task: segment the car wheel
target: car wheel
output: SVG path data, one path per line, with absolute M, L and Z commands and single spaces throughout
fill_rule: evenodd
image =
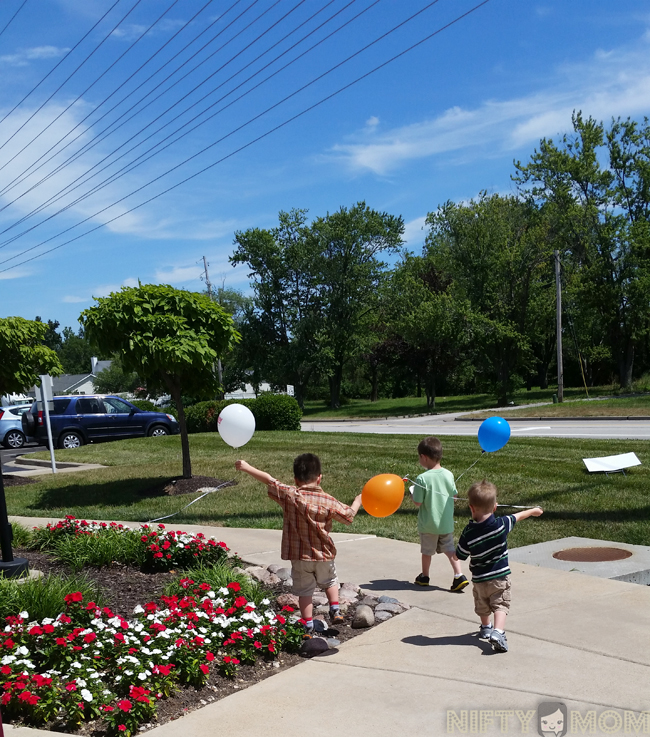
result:
M 37 426 L 36 419 L 30 410 L 22 415 L 21 420 L 22 427 L 25 435 L 30 436 L 35 436 Z
M 148 432 L 148 436 L 153 437 L 157 437 L 169 435 L 169 430 L 165 426 L 161 425 L 155 425 L 150 428 Z
M 18 449 L 24 446 L 25 442 L 25 437 L 21 431 L 15 430 L 10 430 L 6 435 L 4 439 L 3 444 L 7 449 Z
M 58 444 L 60 449 L 72 449 L 80 447 L 84 444 L 84 439 L 76 432 L 72 431 L 68 431 L 63 433 L 59 438 Z

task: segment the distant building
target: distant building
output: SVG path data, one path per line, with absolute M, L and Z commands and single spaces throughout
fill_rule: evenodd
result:
M 100 361 L 95 357 L 91 357 L 91 371 L 87 374 L 64 374 L 60 376 L 52 378 L 54 395 L 76 394 L 80 395 L 87 394 L 94 394 L 95 390 L 94 381 L 99 373 L 105 369 L 111 367 L 112 360 Z M 39 396 L 37 393 L 37 387 L 33 387 L 29 394 L 33 397 Z

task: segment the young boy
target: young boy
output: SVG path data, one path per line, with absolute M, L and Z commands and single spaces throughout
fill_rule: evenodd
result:
M 468 498 L 472 519 L 461 534 L 456 551 L 457 557 L 462 560 L 470 559 L 475 607 L 475 612 L 479 615 L 481 622 L 479 637 L 489 641 L 494 652 L 508 652 L 508 647 L 505 632 L 505 624 L 510 605 L 510 571 L 508 561 L 507 537 L 516 522 L 532 516 L 539 517 L 544 511 L 538 507 L 501 517 L 495 517 L 497 493 L 496 487 L 485 479 L 473 484 L 468 491 Z M 490 613 L 494 613 L 494 626 L 490 621 Z
M 335 566 L 336 549 L 330 535 L 333 520 L 350 525 L 361 505 L 361 493 L 356 497 L 351 506 L 347 506 L 323 491 L 320 486 L 322 478 L 320 459 L 315 454 L 307 453 L 295 458 L 293 466 L 295 486 L 282 484 L 270 475 L 253 467 L 242 459 L 235 462 L 236 469 L 245 472 L 268 487 L 268 495 L 283 508 L 283 529 L 281 549 L 281 558 L 292 562 L 293 593 L 298 596 L 301 615 L 305 623 L 306 637 L 311 637 L 314 628 L 312 595 L 317 584 L 324 589 L 329 603 L 330 620 L 334 625 L 344 622 L 338 600 L 339 589 Z
M 456 555 L 453 535 L 454 529 L 453 509 L 454 505 L 454 497 L 457 493 L 454 478 L 450 471 L 441 467 L 442 449 L 440 441 L 434 437 L 426 437 L 418 444 L 419 464 L 427 470 L 417 478 L 413 491 L 413 501 L 418 508 L 418 530 L 421 542 L 422 572 L 415 578 L 415 584 L 428 587 L 430 579 L 429 575 L 432 556 L 436 553 L 443 553 L 448 557 L 455 576 L 449 591 L 459 592 L 469 584 L 468 579 L 462 574 L 460 563 Z

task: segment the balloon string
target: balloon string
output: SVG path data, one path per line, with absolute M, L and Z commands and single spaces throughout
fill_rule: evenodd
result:
M 145 524 L 156 522 L 175 516 L 196 502 L 199 501 L 207 495 L 215 492 L 221 489 L 230 484 L 234 484 L 234 479 L 225 482 L 216 487 L 209 489 L 179 510 L 169 515 L 154 519 L 149 521 Z
M 520 509 L 530 509 L 540 505 L 527 506 L 523 506 L 508 504 L 497 504 L 497 507 L 504 507 Z M 451 497 L 451 496 L 443 492 L 439 492 L 434 490 L 429 490 L 433 493 L 445 496 L 451 498 L 455 501 L 459 500 L 468 501 L 467 498 L 455 496 Z M 407 480 L 411 483 L 421 488 L 426 490 L 426 487 L 412 480 L 405 476 L 405 480 Z
M 482 456 L 486 451 L 482 450 L 484 451 L 481 451 L 481 456 L 472 464 L 471 464 L 469 468 L 465 470 L 462 474 L 455 479 L 456 482 L 470 470 L 478 463 Z

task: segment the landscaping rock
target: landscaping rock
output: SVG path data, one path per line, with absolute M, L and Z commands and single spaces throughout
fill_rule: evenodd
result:
M 289 606 L 295 609 L 299 609 L 299 602 L 298 597 L 292 594 L 288 593 L 284 593 L 277 596 L 277 601 L 280 606 Z
M 358 584 L 346 582 L 347 583 L 342 583 L 340 586 L 341 589 L 348 589 L 355 592 L 355 593 L 359 593 L 360 591 L 360 587 Z
M 315 592 L 313 595 L 313 603 L 316 605 L 327 604 L 328 600 L 326 595 L 320 592 Z
M 394 616 L 389 612 L 387 611 L 379 611 L 375 610 L 375 618 L 377 622 L 382 622 L 386 621 Z
M 361 601 L 362 604 L 369 606 L 374 607 L 378 604 L 378 600 L 377 597 L 366 595 Z
M 300 656 L 307 658 L 311 658 L 321 654 L 329 650 L 329 646 L 326 639 L 319 637 L 312 637 L 312 638 L 304 641 L 300 650 Z
M 400 614 L 403 610 L 399 603 L 379 603 L 375 609 L 375 613 L 376 617 L 380 612 L 387 612 L 391 614 Z
M 274 573 L 285 583 L 291 579 L 291 569 L 284 567 L 279 567 Z
M 235 567 L 234 566 L 233 571 L 234 574 L 243 575 L 247 576 L 248 578 L 252 578 L 251 577 L 250 573 L 246 570 L 240 567 Z
M 332 637 L 333 638 L 326 638 L 326 641 L 330 649 L 334 649 L 340 645 L 341 641 L 337 639 Z
M 356 608 L 354 617 L 352 622 L 352 626 L 354 629 L 372 627 L 375 623 L 375 616 L 371 607 L 366 605 L 361 604 Z
M 292 588 L 293 586 L 293 581 L 291 577 L 289 578 L 283 582 L 283 585 L 287 588 Z
M 275 586 L 281 583 L 279 577 L 262 567 L 248 567 L 246 570 L 252 577 L 270 587 Z
M 380 596 L 378 599 L 379 603 L 384 603 L 399 604 L 398 600 L 392 597 L 387 596 L 383 595 L 385 596 Z
M 267 569 L 270 573 L 277 574 L 277 573 L 281 566 L 276 564 L 272 564 L 267 567 Z

